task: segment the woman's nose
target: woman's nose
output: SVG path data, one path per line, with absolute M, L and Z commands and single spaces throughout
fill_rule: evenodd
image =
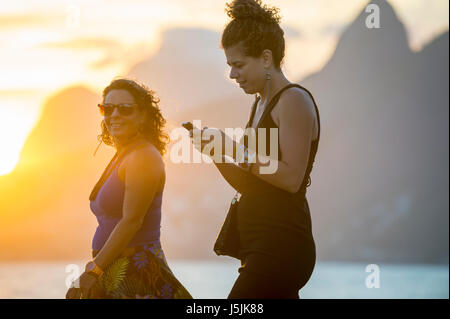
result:
M 232 68 L 230 72 L 229 78 L 230 77 L 232 79 L 236 79 L 238 77 L 238 73 Z
M 117 107 L 114 107 L 112 112 L 110 116 L 111 117 L 116 117 L 120 115 Z

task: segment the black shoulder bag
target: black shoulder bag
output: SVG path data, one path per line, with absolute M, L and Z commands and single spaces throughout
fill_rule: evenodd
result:
M 214 245 L 214 252 L 218 255 L 229 256 L 235 258 L 240 259 L 240 239 L 239 232 L 237 228 L 237 211 L 239 200 L 239 192 L 236 193 L 231 202 L 228 212 L 218 235 L 216 241 Z M 251 111 L 250 118 L 246 126 L 247 129 L 250 126 L 253 119 L 258 101 L 258 98 L 256 98 Z

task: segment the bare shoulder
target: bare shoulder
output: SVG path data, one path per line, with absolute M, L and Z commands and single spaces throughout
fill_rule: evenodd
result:
M 142 163 L 147 163 L 151 165 L 163 165 L 163 160 L 161 155 L 157 148 L 150 142 L 145 142 L 137 147 L 131 152 L 130 153 L 129 160 L 133 162 Z
M 315 110 L 313 101 L 307 92 L 302 89 L 295 87 L 286 90 L 280 97 L 277 107 L 275 108 L 276 114 L 275 114 L 278 120 L 280 119 L 280 116 L 289 118 L 294 119 L 294 118 L 299 119 L 310 120 L 314 118 Z
M 314 102 L 308 92 L 303 89 L 297 87 L 293 87 L 286 90 L 281 96 L 278 104 L 275 110 L 276 112 L 273 117 L 277 119 L 277 124 L 280 125 L 280 119 L 281 117 L 286 119 L 295 120 L 301 123 L 307 124 L 305 123 L 313 120 L 313 139 L 317 139 L 318 133 L 318 121 L 315 108 Z
M 315 108 L 314 107 L 314 103 L 310 95 L 304 90 L 297 87 L 293 87 L 288 89 L 281 95 L 280 99 L 280 103 L 288 107 L 299 108 L 303 108 L 307 111 L 314 113 Z
M 160 153 L 156 147 L 150 142 L 146 142 L 138 146 L 125 156 L 119 168 L 119 176 L 122 181 L 126 180 L 125 179 L 126 172 L 132 170 L 138 170 L 142 172 L 148 172 L 155 176 L 160 177 L 164 175 L 164 162 L 162 157 Z

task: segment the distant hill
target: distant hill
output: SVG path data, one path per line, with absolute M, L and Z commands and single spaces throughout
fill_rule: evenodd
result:
M 95 93 L 83 87 L 66 88 L 45 100 L 40 120 L 30 134 L 21 153 L 21 158 L 16 168 L 11 174 L 0 177 L 0 192 L 2 196 L 0 207 L 0 259 L 56 259 L 88 257 L 91 236 L 95 228 L 95 219 L 87 214 L 89 207 L 88 195 L 101 173 L 101 168 L 108 157 L 104 152 L 100 152 L 94 159 L 92 155 L 97 144 L 96 136 L 100 133 L 100 116 L 96 107 L 100 97 Z
M 312 174 L 311 199 L 315 225 L 322 228 L 317 237 L 323 254 L 334 260 L 362 259 L 367 260 L 438 262 L 448 263 L 448 196 L 449 184 L 448 179 L 449 151 L 448 147 L 449 115 L 448 78 L 449 44 L 448 31 L 435 39 L 420 52 L 414 53 L 409 49 L 405 29 L 389 4 L 384 1 L 372 1 L 379 5 L 381 10 L 381 28 L 377 30 L 364 28 L 365 14 L 364 10 L 343 33 L 332 58 L 321 71 L 299 82 L 312 91 L 320 108 L 323 129 L 316 167 Z M 327 200 L 321 200 L 325 193 Z
M 220 35 L 213 31 L 196 28 L 177 28 L 164 31 L 161 36 L 162 42 L 158 52 L 133 66 L 127 74 L 143 81 L 155 90 L 165 104 L 165 114 L 170 118 L 186 111 L 233 94 L 238 95 L 241 91 L 231 80 L 227 80 L 226 76 L 227 68 L 225 55 L 220 47 Z

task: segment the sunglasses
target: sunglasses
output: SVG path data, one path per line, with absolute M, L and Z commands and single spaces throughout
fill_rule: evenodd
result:
M 102 116 L 111 116 L 114 111 L 114 108 L 117 108 L 120 115 L 124 116 L 128 116 L 132 114 L 137 107 L 139 105 L 135 104 L 111 104 L 107 103 L 109 104 L 98 104 L 99 111 Z

